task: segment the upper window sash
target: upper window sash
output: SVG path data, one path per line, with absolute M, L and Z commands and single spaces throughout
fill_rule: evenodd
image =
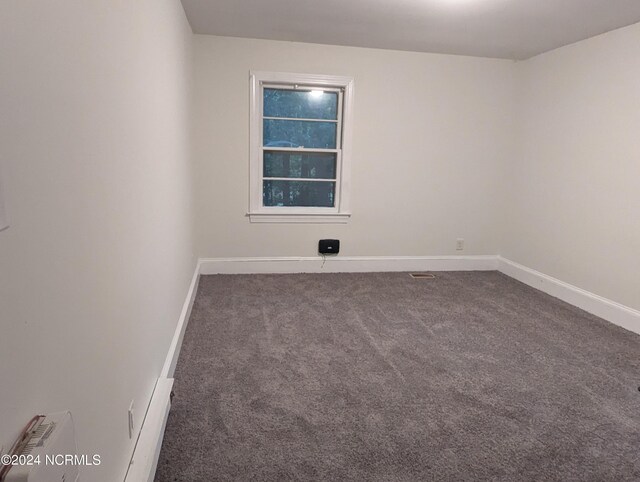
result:
M 299 122 L 307 122 L 332 123 L 336 124 L 335 143 L 334 150 L 341 150 L 342 146 L 342 130 L 344 88 L 303 84 L 288 84 L 264 83 L 260 83 L 258 94 L 259 102 L 259 113 L 262 121 L 260 127 L 260 144 L 263 149 L 270 149 L 278 146 L 268 146 L 264 144 L 264 120 Z M 269 116 L 265 115 L 264 96 L 265 89 L 288 90 L 294 92 L 305 92 L 317 90 L 336 94 L 336 114 L 335 118 L 310 117 L 299 117 Z M 326 150 L 326 147 L 321 147 L 302 146 L 292 148 L 297 149 Z

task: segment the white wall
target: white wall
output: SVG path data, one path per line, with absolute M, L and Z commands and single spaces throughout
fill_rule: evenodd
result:
M 501 255 L 524 265 L 635 309 L 640 307 L 640 23 L 537 56 L 518 65 L 519 134 L 518 151 L 508 172 L 507 235 L 501 249 Z
M 195 264 L 193 244 L 189 129 L 190 119 L 191 32 L 178 0 L 110 0 L 72 1 L 2 0 L 0 8 L 0 157 L 10 228 L 0 233 L 0 443 L 6 450 L 24 424 L 36 413 L 70 409 L 75 419 L 80 453 L 102 455 L 101 467 L 83 470 L 82 481 L 122 481 L 135 441 L 128 438 L 127 411 L 131 399 L 135 400 L 138 430 L 155 381 L 159 376 Z
M 314 256 L 317 252 L 317 240 L 328 237 L 341 238 L 343 255 L 411 255 L 494 254 L 498 252 L 501 197 L 502 172 L 512 153 L 514 63 L 509 61 L 441 55 L 195 35 L 195 149 L 198 177 L 197 185 L 198 253 L 205 257 L 258 256 Z M 249 197 L 249 70 L 316 73 L 354 76 L 355 80 L 355 108 L 352 183 L 352 219 L 349 225 L 307 225 L 251 224 L 246 216 Z M 457 237 L 466 238 L 466 251 L 454 251 Z

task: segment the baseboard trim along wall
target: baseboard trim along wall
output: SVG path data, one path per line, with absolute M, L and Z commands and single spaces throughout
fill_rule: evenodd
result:
M 199 260 L 166 358 L 162 373 L 155 390 L 145 418 L 127 477 L 125 482 L 145 482 L 153 480 L 163 437 L 170 404 L 169 399 L 176 364 L 197 291 L 200 275 L 224 274 L 284 273 L 394 272 L 413 271 L 486 271 L 497 270 L 510 277 L 629 330 L 640 334 L 640 312 L 509 260 L 497 255 L 469 256 L 376 257 L 327 257 L 325 261 L 320 257 L 227 258 L 204 258 Z
M 170 408 L 170 396 L 174 381 L 173 377 L 184 335 L 191 313 L 199 282 L 200 274 L 200 261 L 198 261 L 190 284 L 162 370 L 161 375 L 157 381 L 142 424 L 126 476 L 124 482 L 150 482 L 154 480 L 158 459 L 162 444 L 166 423 Z
M 161 378 L 172 378 L 174 373 L 187 324 L 190 317 L 193 305 L 197 291 L 201 272 L 201 261 L 198 259 L 190 285 L 178 322 L 161 374 Z
M 201 274 L 244 274 L 267 273 L 310 273 L 371 272 L 433 271 L 459 271 L 496 270 L 498 265 L 498 257 L 494 255 L 479 255 L 477 256 L 432 256 L 410 257 L 356 257 L 328 256 L 324 259 L 319 257 L 230 258 L 206 258 L 200 260 Z
M 504 258 L 498 256 L 498 270 L 506 275 L 588 312 L 633 332 L 640 334 L 640 312 L 631 308 L 590 292 Z
M 387 272 L 416 271 L 458 271 L 497 270 L 515 279 L 613 323 L 640 334 L 640 312 L 509 260 L 497 255 L 477 255 L 473 256 L 435 256 L 401 257 L 323 257 L 221 258 L 204 258 L 199 261 L 201 275 L 218 274 L 291 273 Z
M 171 392 L 174 380 L 173 378 L 158 378 L 136 445 L 125 479 L 125 482 L 153 482 L 156 470 L 171 403 Z

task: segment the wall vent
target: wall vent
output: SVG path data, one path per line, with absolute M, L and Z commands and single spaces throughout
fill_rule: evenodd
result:
M 415 279 L 435 279 L 436 277 L 435 275 L 431 273 L 424 272 L 422 273 L 410 273 L 410 276 Z

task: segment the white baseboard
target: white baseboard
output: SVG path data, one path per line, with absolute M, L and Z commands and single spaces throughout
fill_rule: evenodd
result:
M 436 256 L 402 257 L 328 257 L 324 261 L 322 257 L 228 258 L 206 258 L 200 260 L 200 273 L 204 275 L 217 274 L 291 273 L 310 273 L 371 272 L 433 271 L 456 271 L 497 270 L 498 257 L 494 255 L 480 256 Z
M 170 378 L 158 378 L 136 445 L 135 450 L 124 482 L 153 482 L 156 470 L 167 420 L 170 408 L 170 396 L 174 380 Z
M 184 302 L 161 374 L 157 381 L 148 406 L 124 482 L 152 482 L 154 478 L 167 420 L 170 407 L 170 395 L 174 380 L 173 376 L 187 325 L 190 317 L 199 282 L 200 272 L 200 261 L 198 261 Z
M 640 334 L 640 312 L 615 302 L 496 255 L 477 255 L 473 256 L 364 257 L 327 257 L 325 262 L 321 257 L 224 258 L 209 258 L 199 259 L 200 273 L 204 275 L 215 274 L 293 273 L 306 273 L 375 272 L 430 271 L 455 271 L 498 270 L 511 277 L 613 323 Z
M 205 258 L 199 260 L 165 361 L 161 376 L 154 391 L 125 482 L 145 482 L 153 480 L 170 405 L 169 396 L 173 382 L 173 375 L 197 291 L 200 275 L 221 274 L 286 273 L 389 272 L 416 271 L 475 271 L 498 270 L 506 275 L 629 330 L 640 334 L 640 312 L 496 255 L 479 255 L 475 256 L 371 257 L 327 257 L 324 263 L 321 257 L 228 258 Z
M 133 453 L 125 478 L 125 482 L 153 482 L 164 435 L 164 431 L 171 406 L 170 397 L 173 384 L 173 376 L 187 326 L 200 280 L 200 261 L 198 261 L 179 317 L 163 367 L 152 394 Z
M 631 308 L 587 291 L 499 256 L 498 261 L 498 267 L 499 271 L 515 279 L 599 317 L 611 322 L 633 332 L 640 334 L 640 312 Z
M 174 373 L 184 335 L 190 316 L 198 286 L 201 269 L 201 261 L 198 260 L 195 270 L 178 322 L 163 368 L 161 374 L 161 378 L 172 378 Z

